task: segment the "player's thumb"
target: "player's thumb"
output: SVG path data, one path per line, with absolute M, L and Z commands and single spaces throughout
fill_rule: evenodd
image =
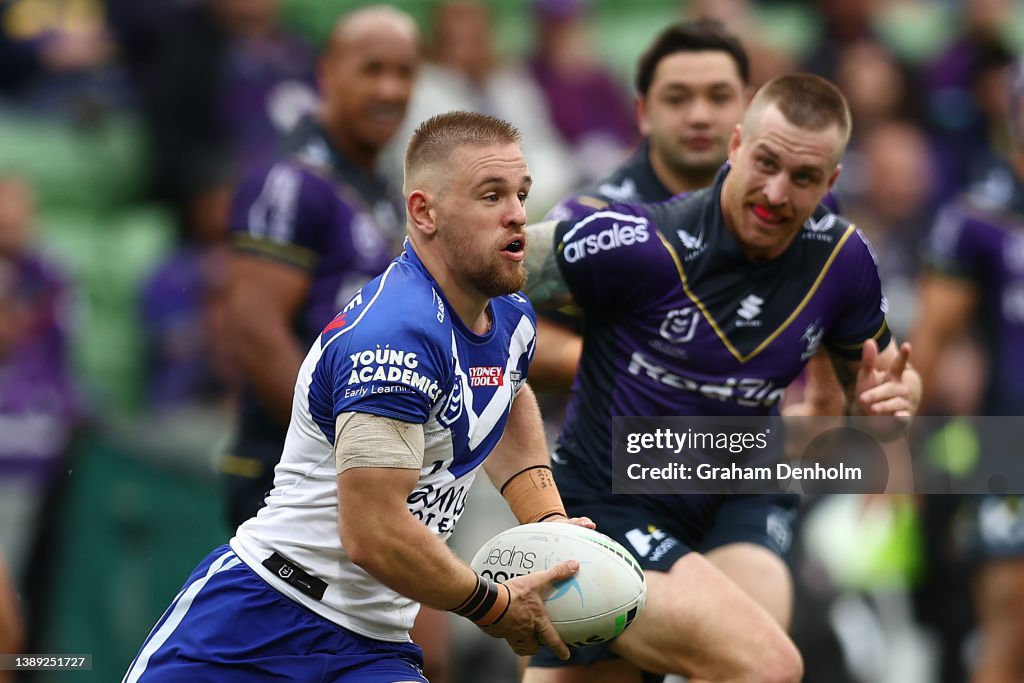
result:
M 570 578 L 578 572 L 580 566 L 578 561 L 573 559 L 561 562 L 542 573 L 542 576 L 546 583 L 552 584 Z

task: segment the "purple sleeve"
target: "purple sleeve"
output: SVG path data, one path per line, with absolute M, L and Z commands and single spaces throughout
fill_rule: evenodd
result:
M 923 261 L 929 270 L 945 276 L 983 281 L 989 266 L 988 253 L 994 248 L 997 254 L 999 249 L 998 242 L 993 247 L 992 240 L 993 231 L 982 222 L 971 218 L 962 206 L 955 204 L 942 208 L 924 245 Z
M 327 251 L 326 239 L 332 234 L 332 225 L 337 221 L 334 213 L 341 204 L 334 199 L 334 190 L 326 181 L 292 164 L 281 162 L 269 168 L 247 174 L 237 189 L 229 221 L 233 249 L 265 256 L 307 270 L 314 268 L 320 255 Z
M 872 338 L 877 341 L 880 350 L 888 346 L 892 336 L 885 317 L 887 305 L 882 293 L 877 261 L 870 245 L 858 228 L 842 247 L 842 253 L 834 266 L 840 279 L 843 300 L 835 323 L 828 332 L 825 343 L 832 352 L 847 359 L 856 360 L 860 359 L 863 342 Z
M 544 220 L 567 221 L 577 220 L 594 211 L 606 208 L 609 204 L 607 200 L 594 195 L 582 194 L 568 197 L 557 204 L 546 214 Z
M 614 211 L 596 211 L 577 220 L 560 223 L 556 230 L 555 251 L 561 273 L 575 302 L 584 308 L 598 305 L 604 308 L 614 308 L 633 299 L 633 293 L 651 257 L 650 249 L 657 241 L 656 229 L 647 217 L 633 207 L 629 213 Z

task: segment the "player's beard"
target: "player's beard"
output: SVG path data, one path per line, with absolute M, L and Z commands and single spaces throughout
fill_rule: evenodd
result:
M 450 229 L 437 231 L 449 252 L 459 261 L 463 278 L 475 289 L 489 298 L 511 294 L 521 290 L 526 285 L 527 273 L 524 262 L 513 262 L 501 257 L 496 251 L 487 251 L 474 255 L 477 250 L 470 239 L 461 239 Z

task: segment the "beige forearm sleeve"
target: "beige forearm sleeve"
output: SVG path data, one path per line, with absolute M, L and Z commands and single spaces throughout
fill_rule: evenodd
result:
M 335 450 L 337 473 L 341 473 L 348 469 L 361 467 L 410 469 L 421 470 L 424 454 L 424 435 L 423 426 L 391 418 L 361 413 L 340 413 L 336 422 Z

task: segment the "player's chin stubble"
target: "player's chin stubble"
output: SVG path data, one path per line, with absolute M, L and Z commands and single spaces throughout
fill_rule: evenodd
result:
M 481 268 L 472 274 L 471 278 L 477 288 L 488 297 L 496 297 L 511 294 L 521 290 L 525 286 L 527 279 L 527 271 L 522 263 L 515 263 L 511 270 L 505 263 L 497 262 L 491 267 Z

